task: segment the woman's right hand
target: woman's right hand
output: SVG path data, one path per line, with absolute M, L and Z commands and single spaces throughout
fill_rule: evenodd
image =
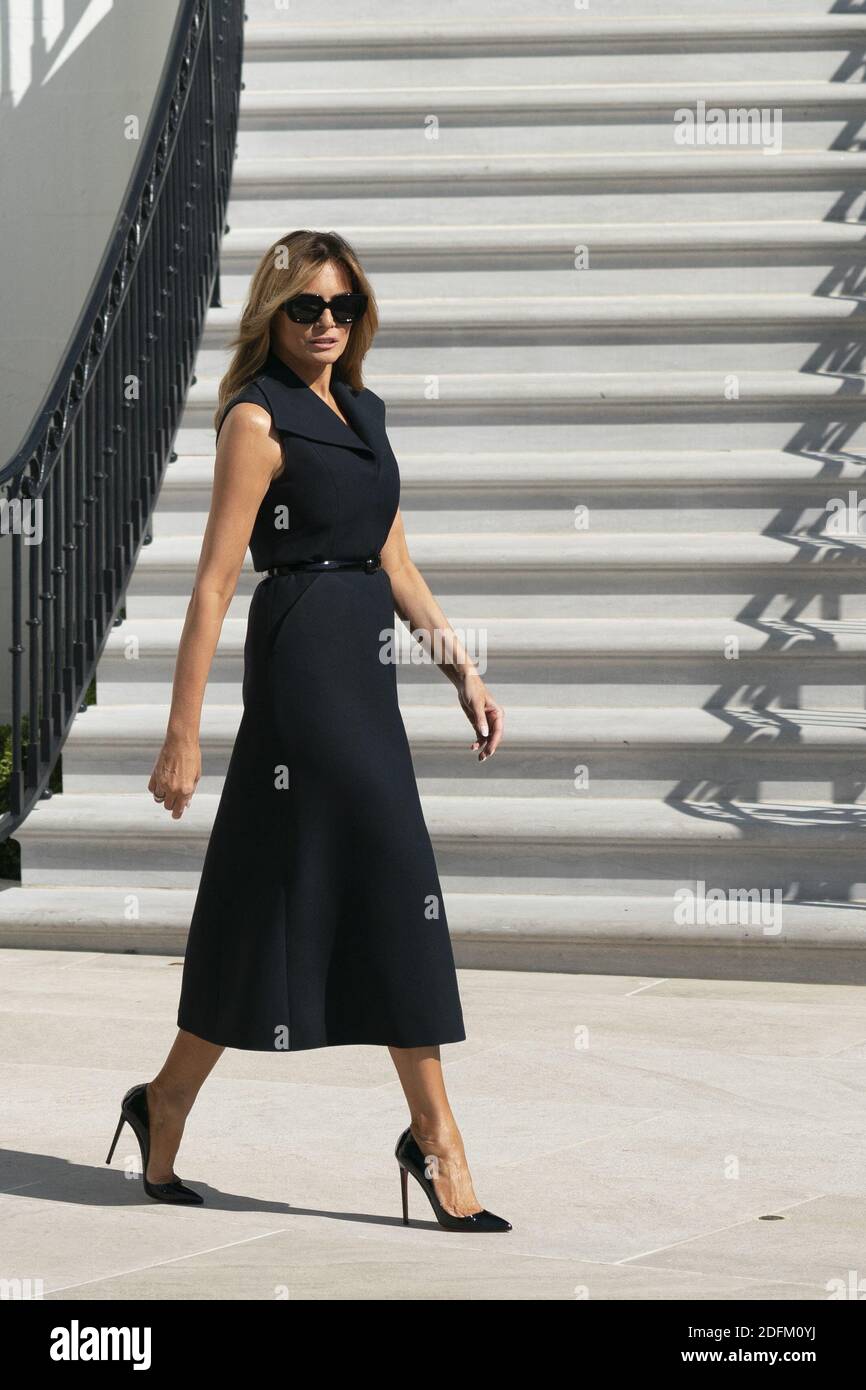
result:
M 173 819 L 179 819 L 190 802 L 201 775 L 201 758 L 199 740 L 167 736 L 154 765 L 148 785 L 148 789 L 157 801 L 170 811 Z

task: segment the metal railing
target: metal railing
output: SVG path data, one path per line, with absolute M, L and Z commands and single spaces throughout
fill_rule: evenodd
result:
M 182 0 L 144 146 L 79 327 L 20 452 L 0 472 L 0 494 L 11 573 L 11 773 L 7 808 L 0 817 L 0 841 L 8 838 L 43 793 L 72 722 L 81 705 L 119 608 L 147 530 L 183 407 L 208 306 L 219 303 L 218 259 L 235 150 L 243 42 L 243 0 Z M 25 543 L 38 532 L 39 544 Z

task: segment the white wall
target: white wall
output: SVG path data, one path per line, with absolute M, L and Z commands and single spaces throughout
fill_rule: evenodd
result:
M 180 0 L 2 0 L 0 7 L 0 381 L 0 463 L 13 456 L 23 440 L 71 336 L 117 216 L 145 134 Z M 129 138 L 135 122 L 139 138 Z

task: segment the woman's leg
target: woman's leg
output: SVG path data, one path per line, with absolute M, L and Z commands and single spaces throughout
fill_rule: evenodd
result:
M 180 1030 L 160 1071 L 146 1087 L 150 1135 L 150 1153 L 146 1178 L 152 1183 L 167 1182 L 174 1178 L 173 1163 L 182 1138 L 186 1118 L 204 1081 L 225 1048 L 205 1041 L 193 1034 Z
M 433 1181 L 435 1193 L 445 1209 L 455 1216 L 462 1217 L 476 1213 L 483 1209 L 475 1196 L 467 1164 L 461 1136 L 447 1098 L 443 1079 L 438 1045 L 425 1047 L 407 1048 L 389 1047 L 409 1106 L 411 1131 L 424 1156 L 428 1175 Z

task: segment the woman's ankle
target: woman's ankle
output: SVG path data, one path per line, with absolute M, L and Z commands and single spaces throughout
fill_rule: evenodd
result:
M 179 1115 L 186 1116 L 191 1108 L 195 1098 L 190 1096 L 187 1091 L 157 1077 L 147 1083 L 147 1089 L 148 1099 L 161 1109 Z
M 413 1136 L 421 1149 L 446 1150 L 451 1149 L 460 1143 L 460 1133 L 454 1119 L 435 1118 L 422 1116 L 412 1118 L 410 1125 Z

